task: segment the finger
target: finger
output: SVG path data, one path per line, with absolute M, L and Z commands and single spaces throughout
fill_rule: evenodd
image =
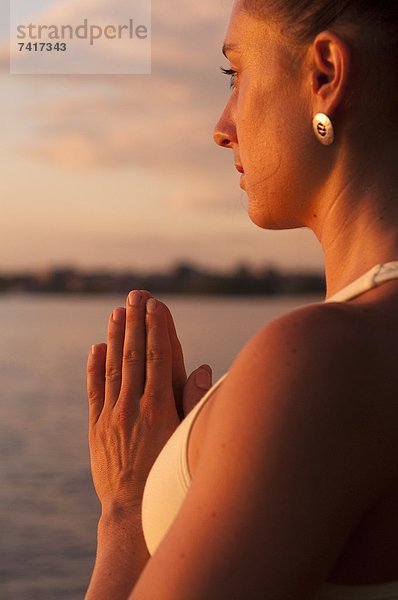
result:
M 172 400 L 174 410 L 175 409 L 172 385 L 172 358 L 171 347 L 165 305 L 160 301 L 150 298 L 146 303 L 146 328 L 147 332 L 146 349 L 146 372 L 145 395 L 149 398 L 158 398 L 162 400 L 168 399 Z
M 115 405 L 120 391 L 122 372 L 122 361 L 125 325 L 125 310 L 122 306 L 114 309 L 109 319 L 108 328 L 108 340 L 106 357 L 105 376 L 105 405 L 111 408 Z
M 96 423 L 103 409 L 105 392 L 105 366 L 106 344 L 93 345 L 88 357 L 87 366 L 87 390 L 89 406 L 89 418 L 91 423 Z
M 123 353 L 121 394 L 128 398 L 132 402 L 138 402 L 144 392 L 145 382 L 146 340 L 145 309 L 145 302 L 148 295 L 140 290 L 134 290 L 129 293 L 126 303 L 126 318 L 125 335 Z
M 187 376 L 184 361 L 182 346 L 178 338 L 173 318 L 169 308 L 164 303 L 167 319 L 169 336 L 172 350 L 172 382 L 176 406 L 180 419 L 184 418 L 183 399 L 183 393 L 187 380 Z
M 212 371 L 209 365 L 203 365 L 192 372 L 188 379 L 184 389 L 183 400 L 184 416 L 186 416 L 202 398 L 211 387 L 212 383 Z

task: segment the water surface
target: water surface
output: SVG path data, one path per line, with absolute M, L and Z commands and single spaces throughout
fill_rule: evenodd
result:
M 92 486 L 89 466 L 87 436 L 87 405 L 85 391 L 85 367 L 88 350 L 92 343 L 105 341 L 107 319 L 112 307 L 124 304 L 124 297 L 34 296 L 0 295 L 0 378 L 1 384 L 0 421 L 0 600 L 81 600 L 87 586 L 94 558 L 99 505 Z M 323 300 L 319 297 L 272 298 L 202 297 L 159 296 L 171 309 L 184 351 L 187 372 L 206 362 L 213 367 L 214 381 L 224 373 L 247 340 L 261 327 L 274 318 L 299 306 Z

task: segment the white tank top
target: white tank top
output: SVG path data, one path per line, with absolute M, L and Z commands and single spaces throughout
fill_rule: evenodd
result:
M 192 427 L 198 415 L 205 404 L 228 374 L 224 373 L 220 379 L 212 386 L 184 419 L 167 442 L 153 465 L 146 482 L 143 499 L 142 512 L 142 523 L 144 535 L 149 552 L 153 554 L 172 523 L 184 499 L 190 485 L 191 477 L 188 466 L 188 444 Z M 359 585 L 345 585 L 329 583 L 324 583 L 314 600 L 398 600 L 398 580 L 381 584 Z M 391 262 L 377 265 L 325 301 L 326 302 L 340 302 L 349 300 L 376 286 L 391 279 L 398 278 L 398 261 Z

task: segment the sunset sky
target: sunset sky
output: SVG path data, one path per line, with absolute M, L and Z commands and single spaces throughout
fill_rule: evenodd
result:
M 0 240 L 0 270 L 38 269 L 53 265 L 143 269 L 168 267 L 180 260 L 189 260 L 201 266 L 213 268 L 230 268 L 238 262 L 249 262 L 255 265 L 271 264 L 283 268 L 323 268 L 323 256 L 315 236 L 309 230 L 269 231 L 254 226 L 247 214 L 247 197 L 239 185 L 239 175 L 234 168 L 232 152 L 218 148 L 212 140 L 212 131 L 229 93 L 229 81 L 220 71 L 219 66 L 228 66 L 221 52 L 232 0 L 203 0 L 198 3 L 152 0 L 152 75 L 9 75 L 9 64 L 7 7 L 2 6 L 0 60 L 1 143 L 2 224 Z M 70 11 L 83 5 L 76 0 L 34 0 L 42 19 L 53 9 Z M 87 0 L 87 6 L 93 12 L 104 0 Z

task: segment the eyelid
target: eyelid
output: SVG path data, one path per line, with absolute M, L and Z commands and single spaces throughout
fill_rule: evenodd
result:
M 236 70 L 232 69 L 231 68 L 227 69 L 221 66 L 220 69 L 222 72 L 223 73 L 227 75 L 231 75 L 236 74 Z
M 230 85 L 230 89 L 233 90 L 235 89 L 235 84 L 234 86 L 236 75 L 237 77 L 237 72 L 236 70 L 231 68 L 227 69 L 221 66 L 220 65 L 220 69 L 223 74 L 230 75 L 231 77 Z

